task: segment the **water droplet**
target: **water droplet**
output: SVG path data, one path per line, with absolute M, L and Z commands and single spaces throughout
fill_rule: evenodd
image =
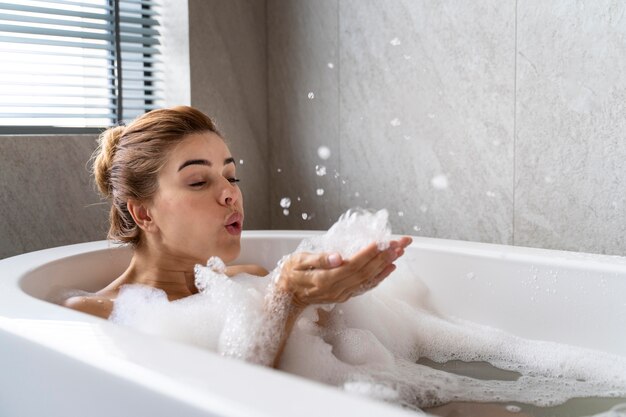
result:
M 418 232 L 422 229 L 418 226 L 416 224 L 414 227 L 413 225 L 413 230 L 417 232 Z
M 411 136 L 407 135 L 405 135 L 403 136 L 405 140 L 410 140 L 412 139 Z
M 298 203 L 299 202 L 301 201 L 301 197 L 299 195 L 297 198 Z
M 411 55 L 405 55 L 407 54 L 403 55 L 404 59 L 407 60 L 411 60 Z
M 356 197 L 360 197 L 360 193 L 358 191 L 354 193 L 355 198 Z
M 320 188 L 316 190 L 316 194 L 319 196 L 320 196 L 324 195 L 324 189 Z
M 326 146 L 320 146 L 317 151 L 318 156 L 323 160 L 328 160 L 331 154 L 331 153 L 330 149 Z
M 307 220 L 308 216 L 308 214 L 306 213 L 302 213 L 302 218 L 303 220 Z
M 316 165 L 315 169 L 318 176 L 325 176 L 326 174 L 326 167 L 322 165 Z
M 498 140 L 493 140 L 492 143 L 494 146 L 498 146 L 502 143 Z
M 102 304 L 103 302 L 103 300 L 99 299 L 97 301 L 98 304 Z
M 403 217 L 404 215 L 403 211 L 398 211 L 398 213 L 397 213 L 399 217 Z
M 308 94 L 308 98 L 310 99 L 314 99 L 315 97 L 315 96 L 313 92 L 309 92 Z
M 280 206 L 285 209 L 290 207 L 291 203 L 291 202 L 290 198 L 285 197 L 280 200 Z
M 555 181 L 553 177 L 549 176 L 545 176 L 544 179 L 545 182 L 548 183 L 554 183 L 554 181 Z
M 504 408 L 508 411 L 513 413 L 517 413 L 521 412 L 521 408 L 517 406 L 513 405 L 508 405 Z
M 334 68 L 334 64 L 332 62 L 328 62 L 327 67 L 328 65 L 328 68 L 332 69 Z
M 494 197 L 497 195 L 492 191 L 487 191 L 486 194 L 489 197 Z
M 282 169 L 281 168 L 277 168 L 277 172 L 280 173 L 282 172 Z
M 240 159 L 239 162 L 240 165 L 243 165 L 244 164 L 244 160 L 242 159 Z
M 397 118 L 395 118 L 390 121 L 390 124 L 395 127 L 400 126 L 401 124 L 400 120 Z
M 396 38 L 393 38 L 390 42 L 391 45 L 396 46 L 400 45 L 401 44 L 401 40 L 400 42 L 399 38 L 395 37 Z
M 436 115 L 432 113 L 429 113 L 428 116 L 428 118 L 433 119 L 437 116 Z
M 468 274 L 466 275 L 468 279 L 473 279 L 475 278 L 475 274 L 472 272 L 468 272 L 470 273 L 466 273 Z
M 285 216 L 289 215 L 289 211 L 288 209 L 284 209 L 283 212 L 283 213 Z
M 340 175 L 339 172 L 335 171 L 334 176 L 335 179 L 339 178 Z
M 428 206 L 424 204 L 420 205 L 419 209 L 424 213 L 426 213 L 428 210 Z
M 345 186 L 346 182 L 345 180 L 340 181 L 343 183 L 341 184 L 344 184 Z
M 431 185 L 436 189 L 444 189 L 448 188 L 448 180 L 446 176 L 442 174 L 438 174 L 440 175 L 437 175 L 431 179 Z

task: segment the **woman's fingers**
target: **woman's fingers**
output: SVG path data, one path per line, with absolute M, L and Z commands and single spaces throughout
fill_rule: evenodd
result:
M 326 269 L 334 268 L 342 264 L 343 261 L 341 255 L 337 253 L 329 253 L 331 254 L 324 253 L 320 254 L 306 253 L 299 253 L 293 256 L 293 261 L 295 264 L 295 268 L 299 270 Z
M 338 253 L 325 253 L 321 254 L 303 253 L 294 254 L 285 265 L 284 275 L 291 292 L 302 304 L 309 304 L 343 302 L 353 296 L 364 292 L 376 286 L 395 270 L 394 261 L 404 254 L 404 250 L 413 240 L 409 237 L 403 237 L 396 240 L 390 241 L 388 249 L 380 251 L 376 243 L 372 243 L 364 248 L 347 260 L 343 260 Z

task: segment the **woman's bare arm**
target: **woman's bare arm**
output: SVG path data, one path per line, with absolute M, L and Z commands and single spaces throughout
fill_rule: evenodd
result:
M 69 298 L 63 302 L 63 306 L 79 311 L 106 319 L 110 316 L 113 308 L 113 300 L 104 297 L 92 296 L 75 296 Z
M 226 275 L 230 277 L 234 276 L 238 274 L 245 273 L 252 275 L 261 276 L 265 276 L 269 274 L 269 270 L 268 272 L 264 267 L 257 265 L 250 264 L 246 265 L 234 265 L 226 267 L 226 272 L 225 270 Z

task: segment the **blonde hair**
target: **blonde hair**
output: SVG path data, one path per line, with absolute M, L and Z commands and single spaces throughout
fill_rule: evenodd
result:
M 141 201 L 149 201 L 156 193 L 158 186 L 157 176 L 167 159 L 168 151 L 190 134 L 208 131 L 221 135 L 213 121 L 207 116 L 198 110 L 188 106 L 181 106 L 165 109 L 153 110 L 139 117 L 128 125 L 113 127 L 103 132 L 98 139 L 99 145 L 92 156 L 93 164 L 92 168 L 96 184 L 101 194 L 111 201 L 108 238 L 112 240 L 137 246 L 141 240 L 140 230 L 128 210 L 127 201 L 132 198 Z

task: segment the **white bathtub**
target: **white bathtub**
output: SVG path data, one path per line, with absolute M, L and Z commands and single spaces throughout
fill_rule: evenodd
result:
M 416 414 L 392 406 L 343 393 L 336 389 L 280 372 L 221 357 L 208 351 L 147 335 L 44 301 L 61 288 L 79 288 L 95 292 L 124 270 L 131 253 L 102 241 L 38 251 L 0 261 L 0 416 L 200 416 L 319 416 L 323 415 L 410 416 Z M 416 237 L 401 262 L 403 268 L 410 268 L 421 281 L 423 297 L 439 312 L 496 327 L 526 338 L 548 340 L 597 349 L 626 356 L 626 258 Z M 257 232 L 244 232 L 240 262 L 261 264 L 270 270 L 282 255 L 291 251 L 301 239 L 316 232 Z

